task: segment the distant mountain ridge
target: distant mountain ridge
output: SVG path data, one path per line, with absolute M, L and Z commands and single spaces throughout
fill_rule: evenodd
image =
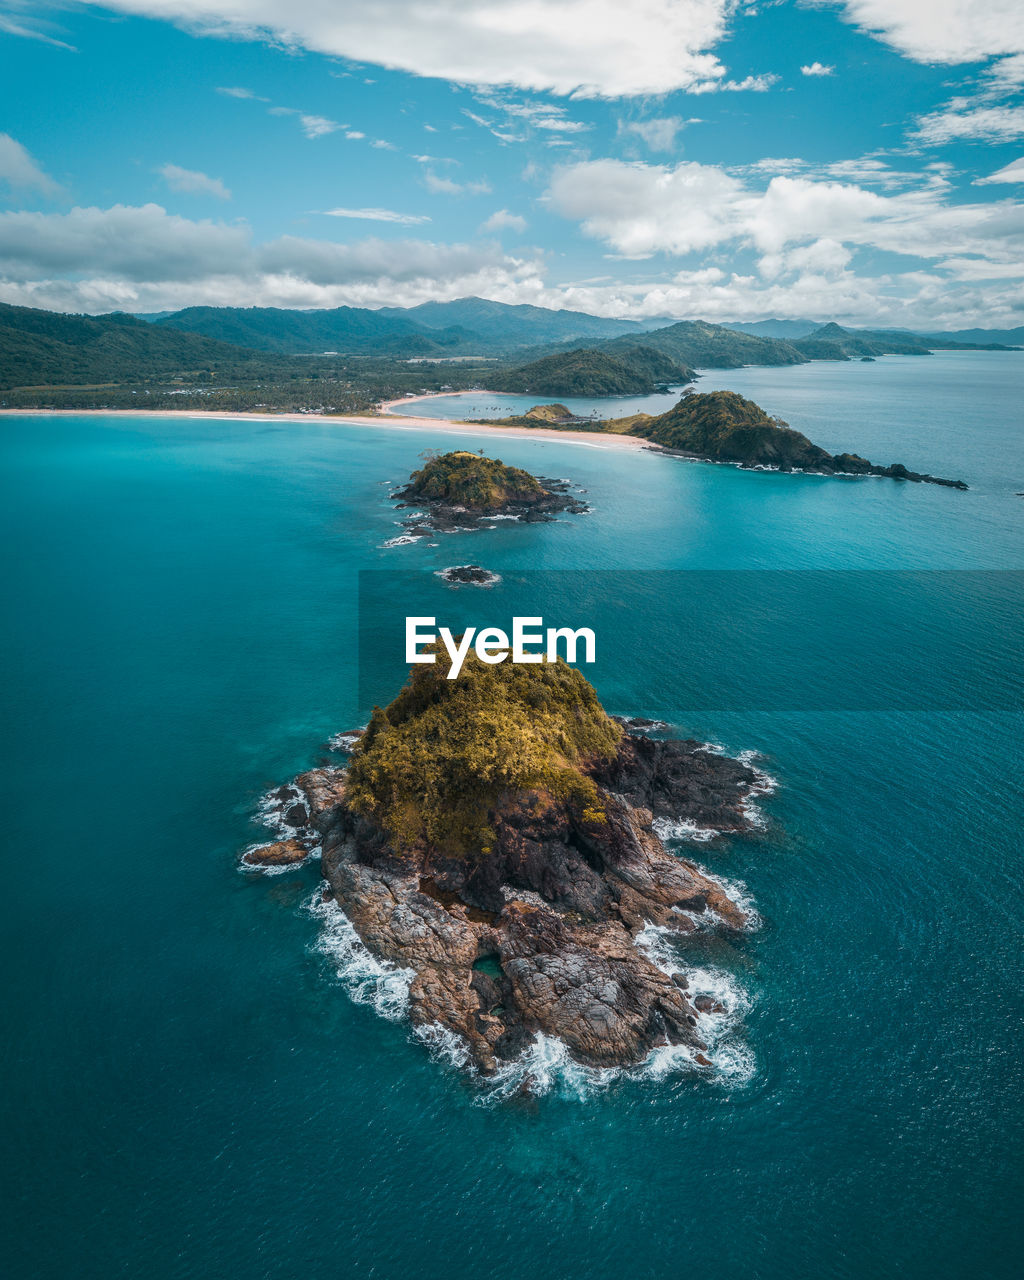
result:
M 908 331 L 851 329 L 801 320 L 778 320 L 720 325 L 701 320 L 667 321 L 663 318 L 641 321 L 600 317 L 581 312 L 467 297 L 447 302 L 427 302 L 411 308 L 339 308 L 310 310 L 272 308 L 196 307 L 152 317 L 153 324 L 252 349 L 284 355 L 367 355 L 407 359 L 441 359 L 461 356 L 539 358 L 582 347 L 607 348 L 638 340 L 687 367 L 734 368 L 749 364 L 777 366 L 817 359 L 873 358 L 883 354 L 916 354 L 959 341 L 954 335 L 919 335 Z M 997 339 L 980 337 L 973 345 L 989 345 Z
M 736 368 L 751 364 L 781 366 L 805 362 L 807 358 L 790 343 L 777 339 L 754 336 L 700 320 L 681 322 L 643 334 L 643 346 L 655 349 L 690 368 Z M 601 344 L 601 349 L 614 353 L 636 344 L 633 339 L 617 338 Z
M 363 308 L 342 307 L 328 310 L 292 310 L 269 308 L 192 307 L 155 320 L 154 327 L 202 334 L 207 338 L 276 354 L 309 355 L 330 351 L 342 354 L 368 354 L 407 357 L 451 354 L 471 343 L 473 335 L 458 327 L 428 331 L 410 320 Z
M 411 321 L 430 330 L 460 326 L 489 345 L 531 346 L 546 343 L 610 338 L 624 334 L 639 334 L 669 321 L 658 320 L 646 322 L 595 316 L 585 312 L 549 309 L 528 304 L 505 304 L 475 297 L 469 297 L 447 302 L 428 302 L 408 309 L 386 308 L 377 314 Z
M 294 310 L 269 308 L 195 307 L 162 316 L 152 323 L 264 351 L 303 355 L 323 353 L 389 355 L 398 358 L 496 354 L 515 349 L 643 333 L 647 326 L 637 321 L 607 319 L 573 311 L 559 311 L 522 304 L 505 304 L 478 298 L 466 298 L 444 303 L 431 301 L 412 308 L 387 308 L 375 309 L 344 307 L 322 310 Z

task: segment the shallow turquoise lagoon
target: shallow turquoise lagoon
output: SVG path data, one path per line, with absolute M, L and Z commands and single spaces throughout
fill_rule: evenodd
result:
M 910 688 L 881 708 L 867 696 L 847 711 L 816 711 L 794 694 L 791 711 L 687 711 L 678 677 L 688 658 L 666 646 L 601 669 L 596 682 L 612 708 L 657 714 L 732 750 L 759 749 L 778 785 L 756 839 L 706 842 L 687 851 L 748 891 L 763 923 L 742 942 L 709 947 L 699 961 L 731 987 L 740 1006 L 714 1081 L 676 1070 L 599 1081 L 549 1059 L 542 1097 L 507 1101 L 430 1054 L 389 1011 L 386 994 L 306 906 L 317 889 L 315 868 L 259 879 L 236 869 L 262 791 L 320 757 L 329 734 L 361 722 L 355 615 L 359 569 L 433 570 L 475 559 L 505 576 L 539 569 L 1024 569 L 1023 357 L 942 357 L 714 375 L 829 445 L 968 480 L 968 493 L 891 482 L 776 476 L 556 441 L 473 437 L 470 445 L 588 489 L 589 516 L 384 549 L 398 531 L 387 494 L 426 448 L 453 445 L 442 431 L 215 420 L 42 417 L 0 418 L 2 469 L 5 849 L 3 1039 L 9 1274 L 19 1277 L 419 1277 L 658 1278 L 699 1271 L 720 1280 L 1017 1275 L 1022 1184 L 1020 935 L 1023 725 L 1013 672 L 969 671 L 950 711 L 921 706 Z M 972 593 L 969 636 L 1006 627 L 1007 590 Z M 998 675 L 1006 677 L 1005 710 L 971 711 L 974 679 L 983 706 Z M 799 636 L 788 681 L 800 689 Z

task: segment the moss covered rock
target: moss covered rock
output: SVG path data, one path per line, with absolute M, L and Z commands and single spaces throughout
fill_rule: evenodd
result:
M 539 787 L 573 804 L 581 815 L 599 821 L 602 813 L 596 785 L 580 768 L 614 755 L 623 730 L 604 712 L 591 685 L 579 671 L 563 662 L 487 665 L 471 652 L 456 680 L 447 680 L 448 655 L 442 650 L 435 664 L 416 667 L 404 688 L 386 709 L 376 708 L 367 731 L 355 749 L 347 780 L 348 803 L 354 810 L 383 828 L 395 847 L 409 849 L 425 843 L 452 854 L 488 848 L 494 836 L 488 817 L 505 793 Z

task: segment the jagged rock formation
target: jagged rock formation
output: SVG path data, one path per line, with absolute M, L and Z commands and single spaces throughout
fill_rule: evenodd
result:
M 666 927 L 683 939 L 701 927 L 742 930 L 747 916 L 721 885 L 691 862 L 668 853 L 653 829 L 656 818 L 677 818 L 740 833 L 750 826 L 743 806 L 762 779 L 749 765 L 710 752 L 696 741 L 656 741 L 606 716 L 583 674 L 563 664 L 488 666 L 471 657 L 458 680 L 448 681 L 441 656 L 436 666 L 418 667 L 390 707 L 376 710 L 366 733 L 355 742 L 349 770 L 313 770 L 296 781 L 306 798 L 309 840 L 322 840 L 325 893 L 333 896 L 372 955 L 411 971 L 410 1016 L 417 1026 L 438 1025 L 461 1037 L 484 1074 L 520 1054 L 538 1031 L 561 1039 L 578 1062 L 599 1066 L 637 1064 L 660 1044 L 688 1045 L 696 1062 L 708 1066 L 685 973 L 663 973 L 634 942 L 649 923 Z

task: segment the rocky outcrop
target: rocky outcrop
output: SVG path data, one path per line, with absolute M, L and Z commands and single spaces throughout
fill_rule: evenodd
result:
M 807 472 L 828 475 L 872 475 L 967 490 L 967 483 L 911 471 L 902 464 L 878 465 L 852 453 L 831 454 L 781 420 L 770 417 L 758 405 L 731 391 L 685 395 L 672 409 L 660 416 L 639 415 L 610 424 L 658 444 L 665 452 L 700 460 L 730 463 L 744 468 Z
M 560 513 L 582 513 L 588 510 L 587 504 L 572 496 L 569 481 L 535 476 L 521 469 L 464 450 L 429 458 L 424 467 L 412 474 L 409 484 L 391 495 L 400 510 L 414 508 L 416 512 L 403 520 L 406 539 L 484 527 L 498 519 L 529 523 L 550 522 Z
M 560 1038 L 577 1061 L 596 1066 L 639 1064 L 657 1045 L 686 1044 L 697 1059 L 704 1048 L 685 974 L 668 975 L 654 964 L 634 940 L 651 923 L 685 937 L 702 927 L 740 931 L 747 918 L 720 883 L 691 863 L 668 852 L 652 829 L 656 814 L 739 831 L 749 828 L 742 804 L 757 789 L 758 775 L 747 765 L 709 752 L 695 742 L 662 741 L 624 734 L 615 755 L 592 766 L 605 820 L 588 820 L 542 787 L 504 796 L 491 816 L 495 835 L 490 851 L 470 857 L 446 855 L 428 847 L 398 851 L 380 828 L 353 811 L 346 800 L 343 776 L 335 770 L 313 770 L 296 780 L 306 799 L 310 828 L 323 843 L 323 875 L 333 896 L 372 955 L 415 973 L 410 990 L 410 1017 L 417 1026 L 439 1025 L 463 1038 L 478 1069 L 487 1074 L 522 1052 L 537 1032 Z
M 685 1045 L 693 1062 L 707 1066 L 699 1018 L 716 1010 L 697 1005 L 687 974 L 655 964 L 639 937 L 655 925 L 685 944 L 712 929 L 734 935 L 748 924 L 746 909 L 724 885 L 691 861 L 668 851 L 657 834 L 661 820 L 740 834 L 751 828 L 749 799 L 764 790 L 765 775 L 696 741 L 663 740 L 659 721 L 611 719 L 581 672 L 562 662 L 495 666 L 471 657 L 456 680 L 449 680 L 443 663 L 415 668 L 393 703 L 375 711 L 368 727 L 333 739 L 349 756 L 349 766 L 313 769 L 270 795 L 263 806 L 284 837 L 265 861 L 321 850 L 325 887 L 372 956 L 411 974 L 408 1008 L 412 1023 L 457 1035 L 483 1074 L 520 1055 L 539 1033 L 559 1039 L 579 1063 L 600 1067 L 639 1065 L 658 1046 Z
M 468 565 L 451 566 L 437 572 L 437 576 L 447 583 L 454 586 L 468 585 L 480 587 L 489 587 L 495 585 L 501 581 L 501 576 L 478 565 L 470 564 Z

